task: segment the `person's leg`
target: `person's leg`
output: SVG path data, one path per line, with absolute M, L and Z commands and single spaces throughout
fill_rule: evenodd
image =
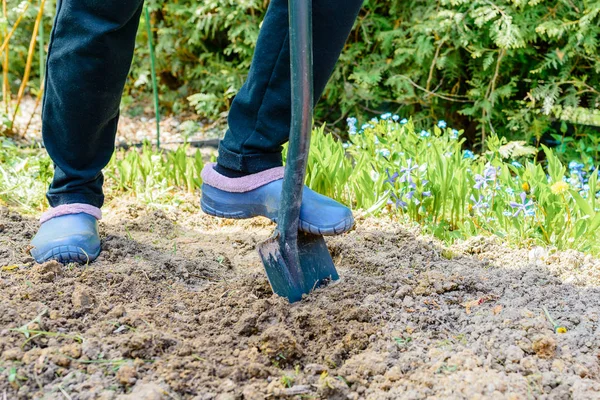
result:
M 136 33 L 142 9 L 143 0 L 57 0 L 57 11 L 49 48 L 42 117 L 43 125 L 42 130 L 44 144 L 55 166 L 55 175 L 48 192 L 47 197 L 52 208 L 42 216 L 40 230 L 32 241 L 32 254 L 38 262 L 56 259 L 62 262 L 87 262 L 96 258 L 100 251 L 100 240 L 98 235 L 97 222 L 104 199 L 102 188 L 103 180 L 102 170 L 109 161 L 113 153 L 121 96 L 132 58 Z
M 272 0 L 270 4 L 261 29 L 247 80 L 233 101 L 228 119 L 229 129 L 219 147 L 218 165 L 225 168 L 245 174 L 251 174 L 282 165 L 281 152 L 282 146 L 288 139 L 290 130 L 291 112 L 290 61 L 288 0 Z M 347 39 L 364 0 L 313 0 L 313 43 L 315 104 L 321 96 Z
M 43 125 L 42 129 L 44 144 L 55 165 L 55 176 L 47 195 L 50 205 L 56 207 L 64 204 L 83 203 L 101 207 L 104 200 L 102 189 L 103 177 L 101 170 L 107 165 L 113 153 L 122 92 L 131 64 L 136 34 L 142 9 L 143 0 L 59 0 L 48 53 L 47 70 L 42 116 Z
M 218 165 L 209 165 L 203 172 L 202 209 L 210 215 L 228 218 L 247 218 L 259 215 L 265 216 L 273 220 L 277 218 L 282 185 L 282 146 L 289 138 L 291 118 L 291 85 L 288 6 L 288 0 L 272 0 L 263 23 L 248 78 L 233 102 L 228 121 L 229 129 L 219 147 Z M 362 0 L 313 0 L 313 36 L 315 104 L 320 97 L 332 72 L 362 4 Z M 300 230 L 310 233 L 328 235 L 339 234 L 351 229 L 354 223 L 351 211 L 344 206 L 305 187 L 300 215 Z

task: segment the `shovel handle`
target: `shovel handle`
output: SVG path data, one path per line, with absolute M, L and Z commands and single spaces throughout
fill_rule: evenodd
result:
M 313 57 L 312 34 L 312 0 L 289 0 L 291 83 L 291 100 L 292 106 L 290 135 L 286 165 L 283 184 L 278 228 L 280 235 L 280 242 L 284 249 L 284 242 L 288 246 L 292 243 L 296 244 L 298 234 L 300 210 L 312 129 L 313 109 Z M 293 252 L 297 259 L 297 248 Z

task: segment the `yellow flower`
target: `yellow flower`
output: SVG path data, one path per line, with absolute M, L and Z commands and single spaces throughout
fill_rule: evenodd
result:
M 557 194 L 562 194 L 568 191 L 569 187 L 569 186 L 566 182 L 562 181 L 558 181 L 551 186 L 551 189 L 552 193 Z
M 562 334 L 567 333 L 567 328 L 563 326 L 557 326 L 555 330 L 557 334 Z
M 529 192 L 530 188 L 530 185 L 526 182 L 525 181 L 522 185 L 522 189 L 526 192 Z

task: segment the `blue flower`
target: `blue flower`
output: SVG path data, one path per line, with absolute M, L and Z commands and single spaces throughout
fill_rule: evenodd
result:
M 505 189 L 505 192 L 508 194 L 512 196 L 513 194 L 514 196 L 514 190 L 511 188 L 509 187 Z
M 439 120 L 437 126 L 441 129 L 445 129 L 447 127 L 447 123 L 443 120 Z
M 392 118 L 392 114 L 390 113 L 384 113 L 386 114 L 382 114 L 381 117 L 382 120 L 388 120 L 391 116 Z
M 426 138 L 426 137 L 430 137 L 430 135 L 431 135 L 429 131 L 423 130 L 420 132 L 420 136 Z
M 381 149 L 377 152 L 382 156 L 386 158 L 388 158 L 389 157 L 391 153 L 390 150 L 386 149 Z
M 571 161 L 569 164 L 569 168 L 572 172 L 575 171 L 582 171 L 585 166 L 584 164 L 576 162 L 577 161 Z
M 378 120 L 377 118 L 372 118 L 370 121 L 372 124 L 377 125 L 379 121 Z
M 357 119 L 353 117 L 350 117 L 346 119 L 347 125 L 350 126 L 355 126 L 357 122 Z
M 408 120 L 405 118 L 403 118 L 400 122 L 400 124 L 404 124 L 403 125 L 408 123 Z
M 454 128 L 451 132 L 450 138 L 455 140 L 459 138 L 458 137 L 459 132 L 455 129 Z
M 514 214 L 510 211 L 503 211 L 502 215 L 503 213 L 503 215 L 508 217 L 513 215 Z
M 425 197 L 431 197 L 432 195 L 430 191 L 426 191 L 422 193 L 422 196 Z
M 464 159 L 474 159 L 475 157 L 474 153 L 470 150 L 465 150 L 463 156 Z
M 365 130 L 370 128 L 374 128 L 374 126 L 370 124 L 366 123 L 361 126 L 361 130 Z
M 523 166 L 523 165 L 516 161 L 514 161 L 511 163 L 514 167 L 518 168 L 522 168 Z
M 392 119 L 395 121 L 397 121 L 401 118 L 397 115 L 395 113 L 392 117 Z
M 534 203 L 531 200 L 527 201 L 526 193 L 522 192 L 520 195 L 521 201 L 521 203 L 514 202 L 510 202 L 509 205 L 514 209 L 516 209 L 515 214 L 514 212 L 513 217 L 517 217 L 522 211 L 526 216 L 531 216 L 533 210 L 530 210 L 530 207 L 532 207 Z M 534 211 L 533 214 L 535 214 Z

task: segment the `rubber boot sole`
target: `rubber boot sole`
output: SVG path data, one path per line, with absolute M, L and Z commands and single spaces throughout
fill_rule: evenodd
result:
M 37 255 L 32 252 L 32 254 L 38 263 L 42 263 L 55 260 L 63 264 L 75 263 L 82 264 L 87 264 L 93 261 L 98 257 L 101 250 L 100 248 L 94 253 L 87 254 L 82 248 L 75 246 L 65 245 L 52 248 L 42 255 Z

